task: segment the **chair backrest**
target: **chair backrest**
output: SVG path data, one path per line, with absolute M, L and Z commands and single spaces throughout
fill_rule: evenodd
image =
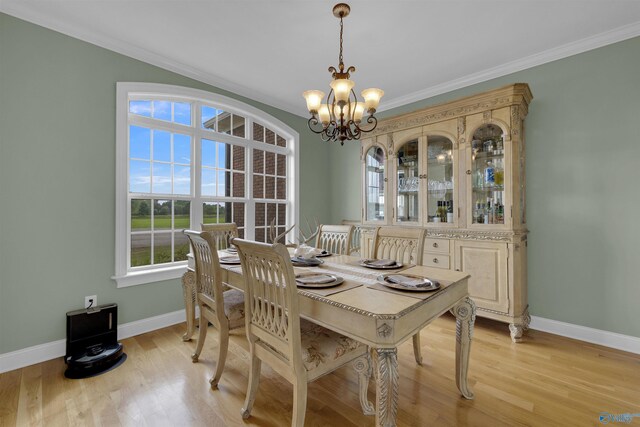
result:
M 245 308 L 246 332 L 249 340 L 296 370 L 303 369 L 300 333 L 300 323 L 297 287 L 289 253 L 286 247 L 280 243 L 268 244 L 235 238 L 231 241 L 237 246 L 241 261 L 245 285 Z M 288 360 L 282 360 L 283 354 Z
M 321 225 L 320 227 L 315 246 L 335 254 L 349 255 L 351 251 L 351 245 L 353 229 L 353 225 Z
M 424 241 L 427 229 L 421 228 L 391 226 L 377 227 L 374 239 L 374 244 L 373 257 L 377 259 L 393 259 L 400 263 L 422 265 Z
M 231 238 L 238 237 L 238 228 L 236 223 L 218 223 L 216 224 L 201 224 L 202 231 L 210 232 L 214 238 L 216 242 L 216 246 L 218 250 L 227 249 L 229 246 L 229 242 Z
M 198 299 L 203 301 L 218 313 L 224 313 L 223 291 L 220 268 L 215 237 L 209 232 L 204 231 L 184 230 L 184 234 L 189 238 L 191 245 L 195 261 L 196 285 L 196 292 L 199 298 Z

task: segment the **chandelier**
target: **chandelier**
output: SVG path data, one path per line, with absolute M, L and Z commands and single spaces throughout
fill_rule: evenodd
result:
M 340 19 L 340 45 L 338 70 L 332 66 L 327 70 L 332 74 L 333 80 L 330 84 L 331 90 L 323 104 L 325 93 L 318 90 L 310 90 L 302 93 L 306 100 L 307 108 L 311 116 L 308 121 L 309 128 L 315 133 L 320 135 L 324 141 L 340 141 L 342 146 L 345 140 L 358 140 L 363 133 L 373 131 L 377 125 L 377 120 L 374 114 L 384 93 L 381 89 L 373 88 L 366 89 L 360 92 L 365 101 L 358 101 L 354 91 L 355 82 L 349 79 L 351 72 L 355 72 L 355 67 L 351 66 L 346 69 L 343 62 L 343 19 L 350 14 L 349 4 L 339 3 L 333 7 L 333 15 Z M 365 110 L 369 116 L 362 123 Z

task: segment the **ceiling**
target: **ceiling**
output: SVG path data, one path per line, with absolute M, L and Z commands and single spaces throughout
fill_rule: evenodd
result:
M 330 65 L 337 66 L 339 23 L 331 11 L 335 1 L 301 0 L 276 1 L 214 0 L 73 0 L 0 0 L 0 11 L 211 84 L 302 116 L 306 115 L 302 91 L 309 89 L 328 91 Z M 356 91 L 373 86 L 386 90 L 380 109 L 387 109 L 615 42 L 640 35 L 640 0 L 467 0 L 395 1 L 351 1 L 351 14 L 344 22 L 344 64 L 357 66 L 352 78 L 356 83 Z

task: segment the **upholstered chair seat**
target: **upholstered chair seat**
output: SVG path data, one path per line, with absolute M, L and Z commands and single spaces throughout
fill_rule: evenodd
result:
M 229 321 L 229 328 L 232 329 L 244 327 L 245 323 L 245 319 L 244 314 L 245 310 L 244 301 L 244 293 L 235 289 L 231 289 L 224 292 L 223 293 L 225 315 L 226 315 Z
M 302 355 L 303 364 L 306 370 L 310 371 L 319 367 L 324 364 L 332 362 L 349 353 L 361 347 L 366 348 L 366 346 L 360 342 L 323 327 L 307 320 L 301 319 L 300 324 Z

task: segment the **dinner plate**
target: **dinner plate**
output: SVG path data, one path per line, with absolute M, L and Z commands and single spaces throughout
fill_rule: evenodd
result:
M 310 258 L 292 257 L 291 259 L 293 266 L 300 267 L 308 267 L 317 266 L 324 263 L 323 262 L 323 261 L 319 259 L 314 258 Z
M 381 284 L 388 287 L 405 291 L 422 292 L 434 291 L 440 288 L 440 283 L 436 281 L 420 276 L 406 274 L 392 273 L 384 274 L 377 277 L 377 281 Z M 404 279 L 408 282 L 405 284 L 401 283 Z
M 389 265 L 379 265 L 371 264 L 371 263 L 376 261 L 380 261 L 382 260 L 368 259 L 362 259 L 364 260 L 360 260 L 359 265 L 368 268 L 384 270 L 391 269 L 397 269 L 403 267 L 403 264 L 396 262 L 395 264 Z
M 324 288 L 336 286 L 343 283 L 344 279 L 342 277 L 327 273 L 311 273 L 304 273 L 296 274 L 296 283 L 298 287 L 309 288 Z M 313 282 L 314 278 L 317 278 L 318 282 Z
M 241 263 L 239 256 L 235 255 L 236 256 L 225 256 L 219 257 L 219 262 L 222 264 L 236 265 Z
M 316 255 L 316 257 L 327 257 L 333 255 L 333 254 L 327 251 L 323 250 L 320 254 Z

